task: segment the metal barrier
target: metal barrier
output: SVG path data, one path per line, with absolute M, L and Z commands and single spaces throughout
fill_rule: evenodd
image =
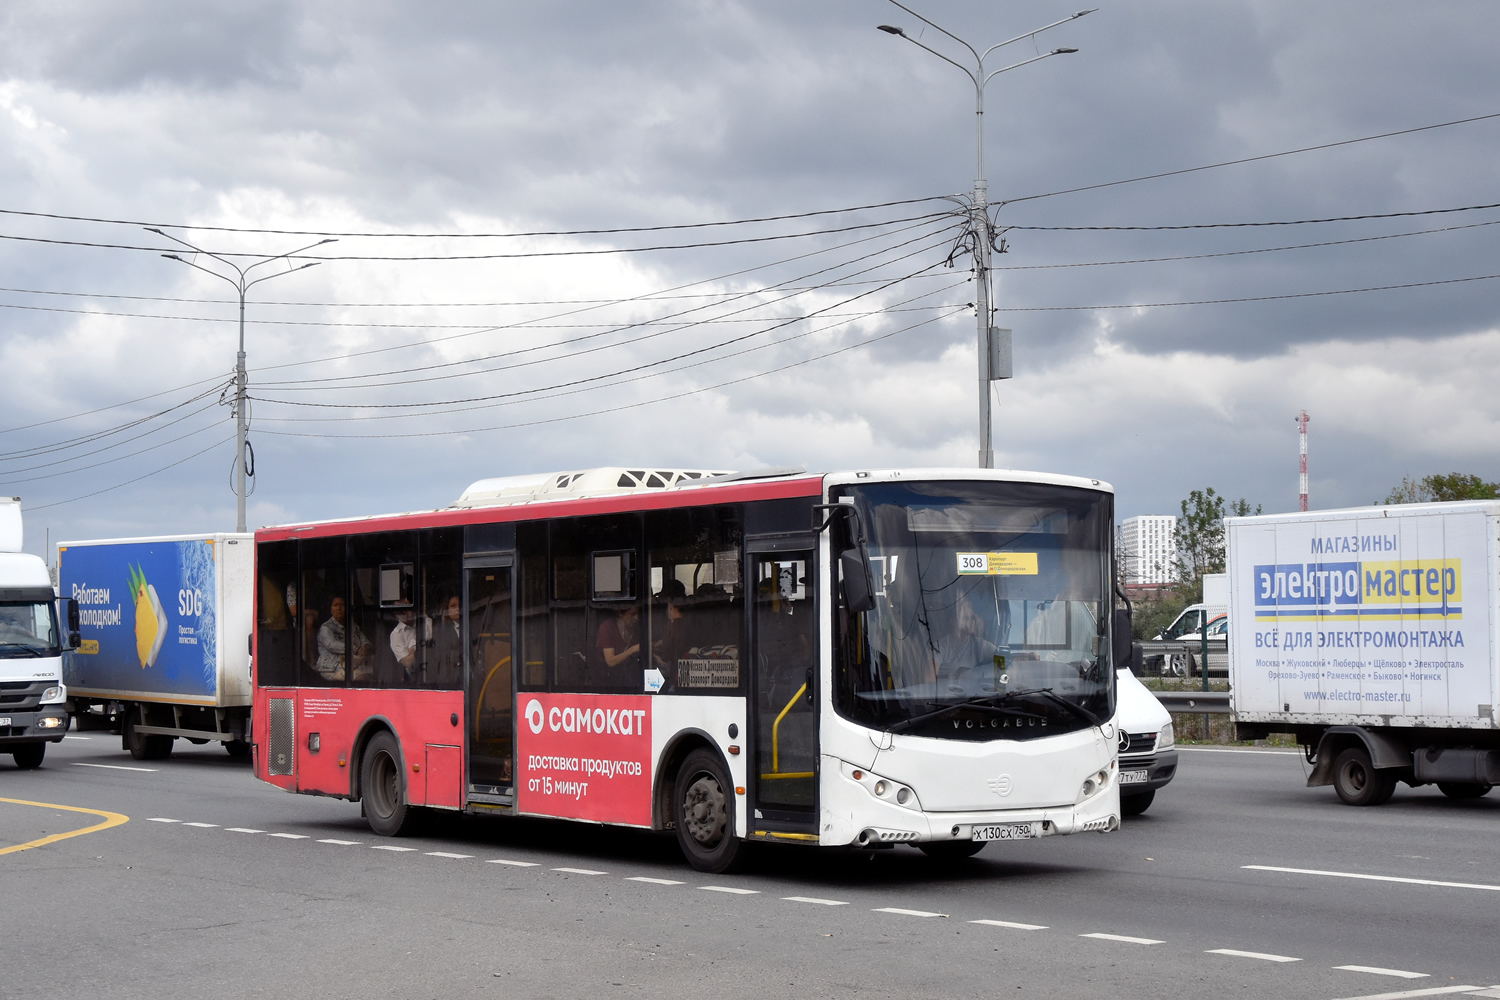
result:
M 1231 692 L 1225 691 L 1151 691 L 1157 700 L 1170 712 L 1183 713 L 1220 714 L 1229 712 L 1231 707 Z
M 1141 648 L 1143 657 L 1161 657 L 1160 674 L 1185 677 L 1202 676 L 1201 662 L 1206 648 L 1209 676 L 1228 677 L 1228 639 L 1210 639 L 1205 643 L 1201 640 L 1192 641 L 1170 640 L 1144 640 L 1137 643 Z M 1182 665 L 1174 670 L 1172 666 L 1174 658 Z

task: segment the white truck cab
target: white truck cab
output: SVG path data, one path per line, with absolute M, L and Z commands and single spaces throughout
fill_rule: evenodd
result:
M 67 693 L 62 681 L 62 654 L 67 645 L 59 626 L 56 595 L 45 563 L 40 557 L 22 552 L 22 518 L 19 498 L 0 496 L 0 753 L 10 753 L 20 769 L 34 769 L 43 762 L 47 743 L 60 741 L 68 728 Z

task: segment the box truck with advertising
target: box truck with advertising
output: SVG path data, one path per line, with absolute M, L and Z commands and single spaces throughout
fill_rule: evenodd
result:
M 42 765 L 48 742 L 60 742 L 68 728 L 67 692 L 63 684 L 62 661 L 65 639 L 59 627 L 56 596 L 46 563 L 39 557 L 22 551 L 23 522 L 19 497 L 0 497 L 0 753 L 11 753 L 17 767 L 29 770 Z
M 1388 800 L 1400 781 L 1413 786 L 1434 784 L 1447 796 L 1460 799 L 1482 796 L 1500 781 L 1500 729 L 1497 725 L 1497 557 L 1500 547 L 1500 501 L 1468 501 L 1390 506 L 1226 519 L 1231 618 L 1236 624 L 1229 641 L 1232 703 L 1240 739 L 1260 738 L 1273 733 L 1294 733 L 1312 766 L 1308 786 L 1332 785 L 1345 804 L 1370 806 Z
M 251 690 L 249 642 L 252 608 L 253 534 L 206 534 L 62 543 L 58 550 L 60 594 L 78 603 L 80 643 L 68 656 L 63 675 L 81 727 L 118 731 L 125 749 L 138 759 L 159 759 L 170 755 L 177 737 L 200 743 L 219 740 L 233 757 L 249 755 Z

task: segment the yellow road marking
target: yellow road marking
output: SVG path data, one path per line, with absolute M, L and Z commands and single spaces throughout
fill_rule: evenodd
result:
M 124 824 L 129 821 L 129 817 L 122 814 L 102 810 L 6 798 L 0 798 L 0 803 L 6 803 L 90 814 L 104 817 L 104 821 L 95 825 L 73 831 L 51 835 L 32 841 L 0 849 L 0 855 L 12 853 L 43 846 L 66 839 L 99 831 Z

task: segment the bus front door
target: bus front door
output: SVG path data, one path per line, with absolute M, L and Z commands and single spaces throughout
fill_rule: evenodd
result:
M 491 560 L 483 564 L 467 563 L 465 584 L 466 676 L 465 690 L 468 793 L 471 800 L 508 796 L 513 784 L 512 569 L 508 561 Z
M 815 613 L 813 570 L 816 564 L 814 549 L 753 553 L 752 629 L 753 671 L 752 679 L 754 768 L 751 830 L 764 839 L 816 839 L 817 775 L 818 752 L 816 682 L 817 617 Z

